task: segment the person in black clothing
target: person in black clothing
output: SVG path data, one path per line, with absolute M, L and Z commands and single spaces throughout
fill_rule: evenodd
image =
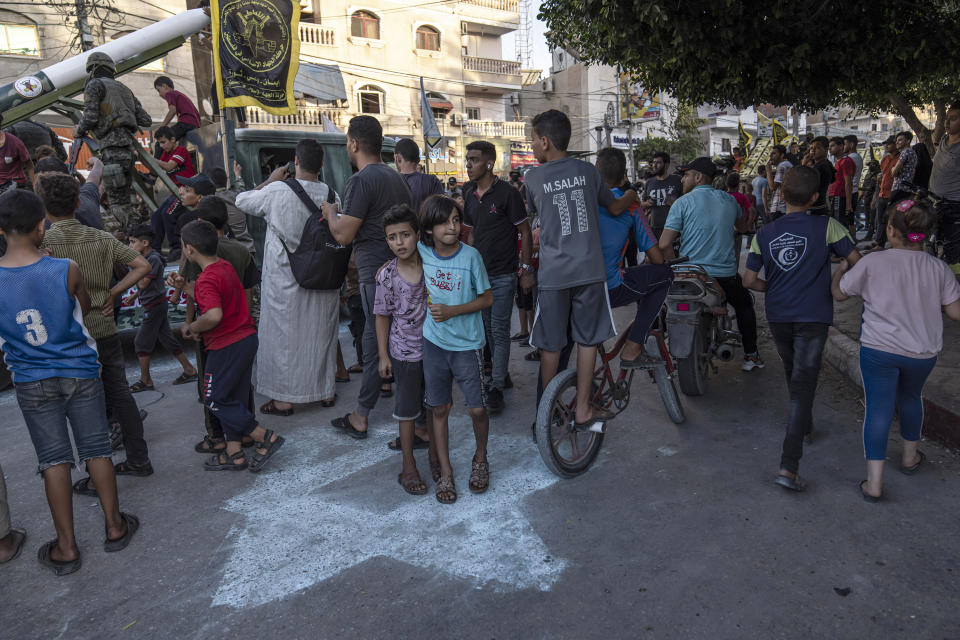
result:
M 434 175 L 419 172 L 420 148 L 411 138 L 404 138 L 397 141 L 394 153 L 395 163 L 400 174 L 405 178 L 411 193 L 413 211 L 418 212 L 422 202 L 431 195 L 444 193 L 443 183 Z
M 518 265 L 521 273 L 520 286 L 526 291 L 533 287 L 533 271 L 531 255 L 532 239 L 526 208 L 518 190 L 492 173 L 497 153 L 491 142 L 475 141 L 467 145 L 466 168 L 470 181 L 464 188 L 464 201 L 463 224 L 469 228 L 468 244 L 472 244 L 480 253 L 489 277 L 494 299 L 493 306 L 483 311 L 484 326 L 492 356 L 491 379 L 488 392 L 488 409 L 494 414 L 504 409 L 503 390 L 506 385 L 511 340 L 510 331 L 514 294 L 517 283 Z M 521 236 L 522 259 L 518 264 L 517 239 L 518 231 Z
M 641 205 L 647 213 L 650 219 L 651 226 L 658 239 L 663 231 L 669 209 L 673 202 L 682 195 L 680 176 L 675 174 L 669 175 L 670 156 L 665 152 L 656 152 L 651 160 L 652 177 L 648 179 L 644 188 Z
M 835 179 L 835 169 L 827 157 L 827 149 L 830 141 L 824 136 L 820 136 L 813 139 L 810 144 L 810 150 L 804 158 L 804 165 L 815 169 L 819 177 L 817 199 L 810 208 L 811 212 L 824 215 L 828 213 L 827 200 L 827 194 L 829 186 Z

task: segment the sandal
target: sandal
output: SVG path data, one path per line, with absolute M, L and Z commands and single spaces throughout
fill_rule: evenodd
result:
M 441 466 L 439 460 L 430 460 L 429 463 L 431 471 L 431 476 L 434 482 L 436 483 L 440 480 L 441 476 Z
M 126 524 L 126 531 L 122 537 L 113 540 L 106 538 L 104 542 L 104 552 L 117 552 L 126 548 L 129 544 L 133 536 L 139 528 L 139 519 L 133 515 L 121 511 L 121 517 Z
M 327 400 L 323 400 L 319 401 L 320 406 L 325 408 L 329 408 L 334 406 L 336 402 L 337 398 L 337 394 L 334 394 L 333 398 Z
M 92 497 L 98 497 L 97 492 L 89 487 L 91 479 L 89 476 L 79 480 L 73 484 L 73 490 L 75 494 Z
M 269 460 L 283 444 L 286 440 L 281 436 L 277 435 L 275 439 L 273 437 L 276 435 L 274 431 L 267 429 L 263 441 L 258 443 L 256 448 L 253 453 L 249 467 L 251 472 L 256 473 L 262 470 L 265 465 Z M 260 453 L 258 449 L 265 449 L 265 453 Z
M 260 407 L 260 413 L 268 415 L 273 415 L 283 417 L 287 417 L 294 414 L 294 412 L 292 408 L 282 410 L 277 408 L 273 400 L 271 400 Z
M 133 384 L 129 386 L 129 391 L 133 394 L 149 390 L 155 390 L 154 384 L 147 385 L 141 380 L 139 380 Z
M 926 458 L 925 454 L 921 451 L 917 450 L 918 461 L 913 465 L 908 467 L 902 466 L 899 467 L 899 471 L 906 475 L 913 475 L 917 473 L 923 463 L 925 462 Z
M 538 361 L 541 359 L 539 350 L 534 350 L 524 356 L 524 360 L 529 361 Z
M 338 383 L 347 383 L 351 381 L 349 374 L 345 376 L 335 376 L 335 382 Z
M 115 473 L 117 475 L 128 475 L 140 477 L 146 477 L 152 475 L 154 471 L 151 464 L 148 462 L 142 466 L 135 466 L 126 461 L 124 461 L 114 465 Z
M 10 533 L 15 536 L 19 536 L 19 541 L 15 544 L 13 553 L 8 559 L 0 561 L 0 565 L 11 562 L 17 558 L 22 551 L 27 536 L 25 530 L 12 527 L 10 529 Z M 426 488 L 424 488 L 425 493 Z
M 793 478 L 782 475 L 776 475 L 775 483 L 789 490 L 797 492 L 805 491 L 806 487 L 806 483 L 801 480 L 798 475 Z
M 429 441 L 425 440 L 414 434 L 413 447 L 414 450 L 423 449 L 429 449 Z M 388 449 L 395 451 L 400 451 L 402 450 L 399 436 L 388 443 Z
M 447 476 L 440 478 L 436 485 L 435 492 L 435 496 L 438 502 L 442 504 L 452 504 L 457 500 L 457 495 L 454 482 L 452 477 Z M 452 495 L 452 498 L 448 497 L 442 497 L 443 494 Z
M 330 424 L 336 428 L 341 429 L 347 432 L 347 434 L 356 439 L 366 439 L 368 435 L 368 430 L 361 431 L 355 428 L 350 421 L 350 414 L 347 414 L 343 417 L 333 419 Z
M 403 473 L 398 474 L 398 482 L 406 492 L 412 495 L 424 495 L 427 491 L 427 486 L 419 478 L 408 482 L 403 482 Z
M 79 570 L 82 565 L 82 560 L 79 554 L 75 560 L 69 561 L 56 561 L 51 556 L 52 550 L 58 546 L 58 539 L 54 539 L 42 545 L 38 551 L 38 560 L 42 565 L 51 569 L 55 575 L 59 577 L 71 574 Z
M 591 404 L 593 411 L 593 416 L 587 421 L 583 423 L 578 423 L 574 418 L 573 428 L 577 430 L 583 430 L 588 429 L 597 423 L 604 423 L 611 420 L 616 417 L 616 414 L 609 411 L 592 403 Z
M 859 483 L 859 489 L 862 496 L 865 501 L 869 503 L 876 503 L 881 502 L 882 496 L 874 496 L 866 492 L 864 487 L 868 480 L 864 480 Z
M 172 385 L 180 385 L 195 381 L 199 378 L 197 373 L 191 374 L 183 373 L 173 381 Z
M 233 471 L 241 471 L 247 469 L 249 466 L 245 455 L 241 450 L 234 454 L 226 455 L 222 453 L 217 455 L 211 456 L 204 464 L 205 470 L 216 471 L 224 470 Z M 243 463 L 237 464 L 235 460 L 242 460 Z
M 363 370 L 362 364 L 357 363 L 348 368 L 348 373 L 353 374 L 362 374 Z
M 489 465 L 487 461 L 472 461 L 472 470 L 469 479 L 469 488 L 471 492 L 477 494 L 484 493 L 489 487 Z
M 194 448 L 195 452 L 205 454 L 214 454 L 224 451 L 226 447 L 226 442 L 224 438 L 212 438 L 209 436 L 204 436 L 203 440 L 196 444 Z M 223 445 L 221 448 L 214 445 Z

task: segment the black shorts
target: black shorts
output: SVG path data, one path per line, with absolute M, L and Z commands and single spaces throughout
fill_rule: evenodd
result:
M 572 339 L 575 343 L 586 346 L 596 346 L 616 335 L 616 331 L 605 281 L 565 289 L 551 290 L 539 289 L 531 341 L 531 345 L 549 352 L 560 352 L 568 342 L 566 329 L 570 326 Z
M 395 405 L 393 418 L 399 421 L 411 421 L 416 419 L 422 411 L 424 396 L 423 361 L 401 361 L 391 356 L 393 377 L 396 384 L 395 397 Z
M 158 341 L 173 355 L 178 355 L 183 352 L 182 342 L 173 334 L 168 322 L 168 303 L 164 301 L 158 304 L 143 308 L 143 319 L 134 339 L 134 348 L 138 356 L 151 355 Z

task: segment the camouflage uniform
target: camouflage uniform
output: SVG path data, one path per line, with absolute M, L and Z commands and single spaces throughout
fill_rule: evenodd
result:
M 84 110 L 78 125 L 78 136 L 90 131 L 96 139 L 100 148 L 100 156 L 104 166 L 103 183 L 110 202 L 109 212 L 104 215 L 104 227 L 108 232 L 127 231 L 139 218 L 136 207 L 131 201 L 131 176 L 134 169 L 137 142 L 134 135 L 140 128 L 152 125 L 152 120 L 128 87 L 110 77 L 91 77 L 84 87 Z M 112 68 L 112 59 L 109 64 L 101 63 L 105 67 Z M 89 70 L 93 61 L 92 56 L 87 65 Z

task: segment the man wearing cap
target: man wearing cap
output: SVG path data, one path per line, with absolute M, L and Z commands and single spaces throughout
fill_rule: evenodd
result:
M 185 224 L 197 219 L 197 215 L 191 212 L 199 203 L 203 197 L 214 196 L 216 192 L 216 186 L 208 176 L 201 174 L 189 178 L 179 177 L 179 196 L 171 196 L 152 214 L 150 223 L 153 229 L 157 244 L 155 248 L 159 250 L 165 237 L 169 245 L 168 263 L 179 260 L 181 254 L 180 239 L 180 231 Z
M 134 136 L 140 127 L 149 127 L 153 121 L 129 88 L 114 79 L 116 71 L 114 62 L 110 56 L 101 52 L 92 52 L 86 60 L 86 69 L 89 76 L 84 88 L 84 109 L 74 132 L 76 138 L 91 132 L 100 146 L 100 156 L 104 164 L 103 181 L 110 203 L 109 214 L 105 219 L 105 229 L 111 233 L 118 230 L 126 232 L 128 225 L 136 218 L 136 208 L 131 202 L 131 178 L 136 155 L 136 140 Z
M 734 307 L 744 349 L 743 371 L 748 371 L 765 366 L 757 351 L 756 317 L 751 296 L 743 286 L 737 270 L 737 248 L 734 240 L 735 232 L 746 232 L 746 222 L 735 199 L 725 192 L 713 188 L 711 183 L 718 170 L 710 158 L 702 156 L 679 168 L 682 174 L 681 183 L 683 195 L 675 201 L 669 212 L 658 246 L 667 260 L 675 257 L 673 246 L 676 239 L 680 237 L 680 254 L 689 257 L 691 263 L 701 266 L 724 290 L 728 303 Z

